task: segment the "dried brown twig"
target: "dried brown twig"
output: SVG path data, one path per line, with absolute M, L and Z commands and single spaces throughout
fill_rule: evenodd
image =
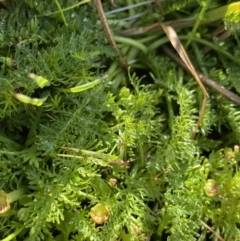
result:
M 157 6 L 162 15 L 164 15 L 164 11 L 161 3 L 159 0 L 155 0 L 155 3 Z
M 161 26 L 168 37 L 171 43 L 178 53 L 182 60 L 185 64 L 188 70 L 194 77 L 201 89 L 203 93 L 204 98 L 203 99 L 202 105 L 200 110 L 199 115 L 198 121 L 194 132 L 193 134 L 193 138 L 194 138 L 200 126 L 202 120 L 206 105 L 208 96 L 208 94 L 197 73 L 188 56 L 177 35 L 175 31 L 172 27 L 161 24 Z
M 102 0 L 93 0 L 98 12 L 99 18 L 102 24 L 104 31 L 109 42 L 116 51 L 118 55 L 120 62 L 123 67 L 127 67 L 126 61 L 124 59 L 115 41 L 112 33 L 107 21 L 101 1 Z
M 201 220 L 199 218 L 199 222 L 206 228 L 215 235 L 218 239 L 218 240 L 223 241 L 225 241 L 221 236 L 214 231 L 214 230 Z
M 234 102 L 239 105 L 240 105 L 240 97 L 234 93 L 226 89 L 225 87 L 220 85 L 211 79 L 207 77 L 203 74 L 197 71 L 197 73 L 202 82 L 215 90 L 226 97 Z M 189 70 L 182 60 L 168 48 L 164 46 L 162 48 L 167 55 L 178 64 L 187 71 L 190 72 Z

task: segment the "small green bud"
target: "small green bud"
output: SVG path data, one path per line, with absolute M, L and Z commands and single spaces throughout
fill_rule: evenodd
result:
M 129 97 L 130 93 L 130 90 L 128 88 L 124 87 L 120 90 L 119 96 L 122 98 L 125 98 Z
M 6 213 L 10 208 L 10 201 L 8 196 L 7 193 L 6 193 L 2 190 L 0 190 L 0 214 Z
M 235 145 L 234 147 L 234 151 L 235 153 L 239 153 L 240 152 L 240 148 L 239 145 Z
M 215 180 L 211 179 L 208 179 L 206 183 L 204 188 L 205 190 L 206 195 L 210 197 L 213 197 L 219 194 L 220 189 L 218 184 Z
M 23 221 L 27 219 L 28 219 L 27 214 L 27 208 L 23 208 L 19 209 L 19 210 L 17 214 L 18 219 L 19 221 Z
M 16 66 L 16 61 L 8 57 L 0 57 L 0 62 L 1 62 L 5 64 L 10 67 L 12 66 Z
M 97 224 L 102 224 L 108 219 L 109 215 L 110 214 L 108 208 L 104 205 L 99 203 L 95 205 L 95 206 L 91 208 L 90 215 L 92 220 Z
M 31 79 L 35 80 L 35 81 L 40 88 L 42 88 L 46 86 L 49 86 L 50 84 L 50 82 L 46 79 L 41 76 L 35 75 L 34 73 L 30 73 L 29 76 Z
M 109 182 L 109 184 L 112 188 L 116 185 L 117 181 L 118 180 L 114 178 L 110 178 L 108 184 Z
M 6 58 L 5 59 L 5 64 L 10 67 L 11 65 L 12 67 L 12 59 L 8 57 Z

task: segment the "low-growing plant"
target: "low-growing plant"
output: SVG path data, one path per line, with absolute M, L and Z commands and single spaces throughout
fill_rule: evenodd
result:
M 239 106 L 231 101 L 239 98 L 234 94 L 239 93 L 238 72 L 239 64 L 238 21 L 239 12 L 234 10 L 239 2 L 223 6 L 216 1 L 165 1 L 157 5 L 152 1 L 140 2 L 120 1 L 115 4 L 127 4 L 127 11 L 120 8 L 109 11 L 115 3 L 107 0 L 104 4 L 107 17 L 122 56 L 119 61 L 118 52 L 108 44 L 94 5 L 91 1 L 63 0 L 50 1 L 26 0 L 22 1 L 2 1 L 0 15 L 0 150 L 1 182 L 0 198 L 1 240 L 62 240 L 104 240 L 108 241 L 171 240 L 240 240 L 239 223 L 240 210 L 239 195 L 239 142 L 240 138 L 239 119 Z M 192 135 L 195 130 L 203 97 L 197 85 L 181 67 L 170 60 L 166 54 L 159 53 L 160 47 L 170 41 L 159 29 L 156 19 L 177 28 L 177 24 L 182 23 L 183 28 L 176 30 L 195 66 L 208 78 L 213 78 L 230 90 L 230 100 L 208 88 L 209 96 L 201 124 L 193 140 Z M 222 20 L 233 35 L 224 41 L 205 39 L 213 28 L 224 25 L 214 20 Z M 153 30 L 152 23 L 158 31 L 150 34 L 147 30 Z M 199 44 L 205 44 L 207 48 L 202 49 Z M 212 53 L 209 48 L 217 53 Z

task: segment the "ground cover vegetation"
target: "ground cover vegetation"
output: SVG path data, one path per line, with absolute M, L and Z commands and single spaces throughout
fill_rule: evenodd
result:
M 240 218 L 240 181 L 239 166 L 240 119 L 239 96 L 240 92 L 239 71 L 240 65 L 239 18 L 240 1 L 179 0 L 157 1 L 124 0 L 102 1 L 103 9 L 109 25 L 108 31 L 101 15 L 100 1 L 56 0 L 1 0 L 0 7 L 0 198 L 0 239 L 5 241 L 16 240 L 59 240 L 150 241 L 164 240 L 175 241 L 240 240 L 239 222 Z M 175 51 L 172 45 L 174 38 L 162 30 L 171 31 L 170 27 L 174 28 L 177 36 L 204 84 L 209 95 L 200 126 L 196 129 L 203 98 L 202 90 L 179 58 L 180 50 Z

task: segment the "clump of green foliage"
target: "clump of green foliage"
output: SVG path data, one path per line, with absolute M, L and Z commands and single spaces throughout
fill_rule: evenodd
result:
M 1 221 L 0 236 L 2 240 L 110 240 L 135 241 L 144 240 L 213 240 L 217 234 L 227 240 L 240 240 L 239 223 L 240 208 L 239 197 L 239 148 L 240 134 L 239 107 L 210 89 L 210 95 L 202 124 L 196 138 L 192 139 L 202 99 L 202 95 L 196 83 L 165 55 L 159 53 L 159 47 L 168 41 L 163 33 L 143 34 L 130 39 L 115 36 L 121 50 L 131 67 L 127 70 L 118 65 L 116 54 L 113 48 L 108 45 L 98 19 L 93 3 L 80 2 L 76 0 L 56 1 L 25 0 L 2 2 L 0 12 L 0 143 L 1 165 L 0 180 L 2 190 L 0 194 L 0 217 Z M 193 30 L 188 28 L 179 33 L 180 38 L 189 42 L 188 51 L 200 70 L 232 90 L 239 92 L 238 71 L 239 44 L 237 32 L 225 42 L 216 43 L 218 58 L 210 52 L 202 54 L 196 37 L 208 35 L 211 28 L 200 24 Z M 115 19 L 109 14 L 109 20 L 115 31 L 152 23 L 159 18 L 167 22 L 189 18 L 210 20 L 208 10 L 222 5 L 215 1 L 179 1 L 165 1 L 162 5 L 166 15 L 149 7 L 153 15 L 130 22 L 138 12 L 144 12 L 144 6 L 119 13 Z M 109 76 L 90 88 L 76 93 L 70 92 L 71 88 L 88 85 L 101 78 L 107 71 Z M 42 76 L 41 84 L 33 79 L 29 77 Z M 109 1 L 104 4 L 106 11 L 112 7 Z M 183 31 L 190 31 L 187 39 Z M 226 20 L 231 24 L 231 16 Z M 194 8 L 196 16 L 191 15 Z M 21 94 L 19 99 L 16 94 Z

